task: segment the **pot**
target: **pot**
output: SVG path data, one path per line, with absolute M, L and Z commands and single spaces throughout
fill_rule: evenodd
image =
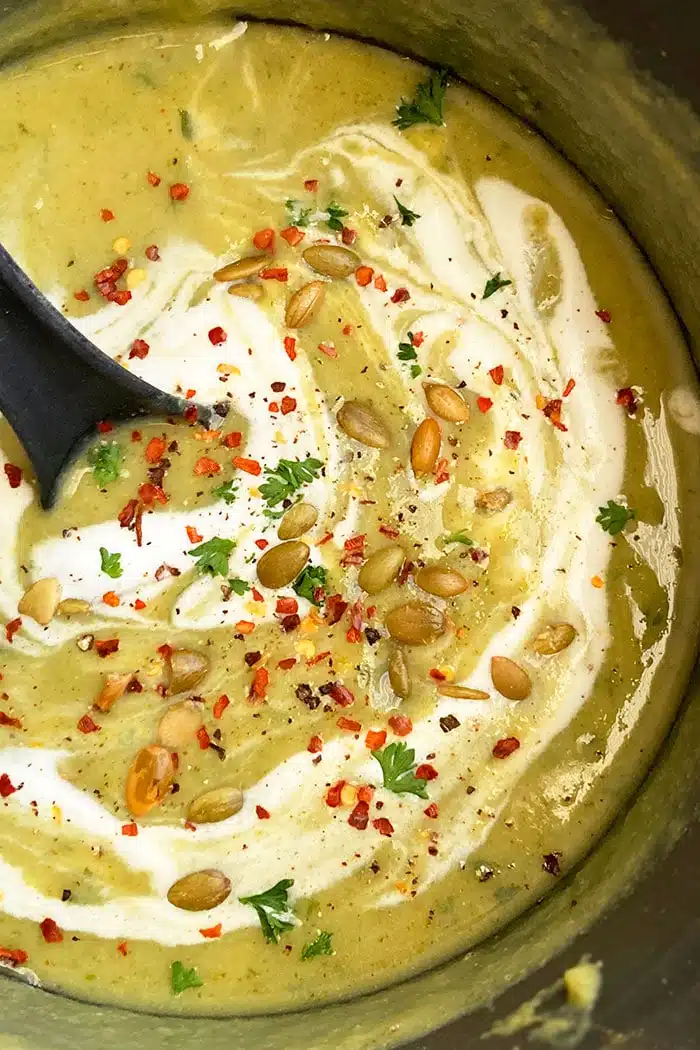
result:
M 36 990 L 10 977 L 1 979 L 0 1046 L 36 1050 L 86 1050 L 124 1047 L 235 1050 L 377 1050 L 402 1045 L 424 1050 L 477 1047 L 488 1033 L 494 1049 L 524 1045 L 523 1025 L 537 1041 L 592 1050 L 620 1041 L 639 1050 L 690 1050 L 700 1045 L 696 1024 L 700 1011 L 700 917 L 696 895 L 700 832 L 695 816 L 700 795 L 700 673 L 696 669 L 672 732 L 643 786 L 590 856 L 537 906 L 493 938 L 439 968 L 363 998 L 296 1013 L 219 1019 L 144 1016 L 131 1010 L 93 1006 Z M 295 22 L 363 37 L 451 69 L 498 99 L 544 134 L 598 187 L 650 258 L 685 328 L 691 348 L 700 347 L 700 177 L 697 160 L 700 143 L 700 80 L 695 43 L 700 29 L 700 9 L 686 0 L 510 0 L 441 0 L 440 4 L 334 0 L 250 0 L 234 12 L 216 0 L 115 0 L 107 7 L 96 0 L 4 0 L 0 60 L 7 61 L 31 51 L 101 29 L 115 30 L 160 18 L 190 21 L 224 13 Z M 586 956 L 603 963 L 603 991 L 591 1024 L 585 1014 L 560 1040 L 537 1016 L 567 1017 L 558 981 L 564 969 Z M 697 637 L 692 603 L 680 604 L 683 630 Z M 694 673 L 687 661 L 670 670 L 680 688 Z

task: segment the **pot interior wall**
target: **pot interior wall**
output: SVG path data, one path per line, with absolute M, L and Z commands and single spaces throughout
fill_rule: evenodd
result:
M 700 222 L 697 164 L 700 125 L 689 107 L 633 71 L 624 52 L 577 10 L 561 2 L 529 0 L 443 0 L 437 3 L 323 0 L 251 0 L 240 14 L 296 22 L 358 35 L 451 68 L 534 124 L 596 184 L 649 255 L 688 331 L 691 345 L 700 346 Z M 127 1011 L 100 1009 L 34 991 L 16 981 L 4 981 L 0 1046 L 61 1050 L 148 1044 L 152 1047 L 207 1045 L 208 1050 L 234 1046 L 242 1050 L 321 1050 L 335 1044 L 346 1050 L 361 1050 L 401 1043 L 487 1001 L 549 959 L 631 885 L 653 857 L 664 853 L 681 833 L 691 814 L 699 780 L 692 757 L 700 744 L 700 705 L 688 705 L 661 759 L 634 804 L 584 866 L 539 907 L 496 938 L 438 970 L 362 1000 L 301 1014 L 225 1021 L 148 1019 Z M 95 0 L 31 3 L 4 4 L 0 61 L 101 28 L 118 29 L 156 18 L 188 21 L 232 13 L 211 2 L 168 3 L 157 0 L 115 0 L 107 8 Z M 484 1010 L 465 1023 L 459 1045 L 475 1045 L 490 1022 Z M 614 959 L 620 946 L 610 945 L 606 959 L 615 983 Z M 680 687 L 691 671 L 686 665 L 674 668 Z M 639 944 L 639 963 L 654 951 Z M 697 633 L 697 623 L 685 627 Z

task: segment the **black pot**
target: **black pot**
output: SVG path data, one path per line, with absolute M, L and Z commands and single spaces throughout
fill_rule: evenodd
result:
M 126 1045 L 153 1050 L 225 1050 L 373 1050 L 408 1044 L 415 1050 L 467 1050 L 524 1002 L 530 1005 L 519 1021 L 534 1020 L 525 1029 L 491 1037 L 486 1046 L 520 1048 L 529 1040 L 590 1050 L 620 1045 L 638 1050 L 689 1050 L 700 1047 L 700 912 L 697 895 L 700 839 L 696 816 L 700 789 L 700 678 L 697 668 L 671 735 L 639 792 L 592 854 L 545 900 L 498 935 L 438 969 L 362 999 L 293 1014 L 223 1020 L 156 1018 L 126 1010 L 92 1006 L 42 992 L 10 979 L 2 980 L 0 1045 L 33 1050 L 118 1050 Z M 687 0 L 444 0 L 427 5 L 423 0 L 252 0 L 234 12 L 216 0 L 197 0 L 182 6 L 175 0 L 35 0 L 5 0 L 0 17 L 0 59 L 9 60 L 33 49 L 146 19 L 195 19 L 223 13 L 291 21 L 357 35 L 450 68 L 494 96 L 541 131 L 598 187 L 645 251 L 665 287 L 696 351 L 700 341 L 700 6 Z M 563 970 L 587 955 L 603 963 L 604 987 L 590 1023 L 583 1014 L 562 1036 L 535 1017 L 571 1021 L 558 983 Z M 697 639 L 700 625 L 688 615 L 683 629 Z M 686 665 L 677 669 L 680 686 L 693 670 Z M 698 462 L 685 467 L 700 473 Z

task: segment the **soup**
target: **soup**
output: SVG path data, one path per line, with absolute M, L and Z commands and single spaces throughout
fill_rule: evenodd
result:
M 240 24 L 144 32 L 93 41 L 5 71 L 0 82 L 3 240 L 39 285 L 85 334 L 126 368 L 188 401 L 184 419 L 101 422 L 93 446 L 67 477 L 56 509 L 41 511 L 30 467 L 7 425 L 2 428 L 3 481 L 0 814 L 2 960 L 43 987 L 156 1010 L 219 1013 L 289 1008 L 369 990 L 469 948 L 549 892 L 592 846 L 646 770 L 678 704 L 667 651 L 687 644 L 673 633 L 685 532 L 697 522 L 697 502 L 674 464 L 692 450 L 699 409 L 684 349 L 660 291 L 611 213 L 544 143 L 489 101 L 443 75 L 367 45 L 280 27 Z

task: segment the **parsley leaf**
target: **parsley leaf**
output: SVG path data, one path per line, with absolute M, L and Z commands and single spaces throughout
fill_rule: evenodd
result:
M 316 600 L 315 593 L 319 588 L 325 589 L 327 580 L 327 571 L 323 566 L 307 565 L 291 586 L 297 595 L 306 599 L 315 605 L 320 606 L 321 602 Z
M 500 289 L 512 284 L 512 281 L 508 279 L 502 279 L 500 271 L 491 278 L 486 282 L 482 296 L 482 300 L 487 299 Z
M 196 565 L 200 572 L 215 575 L 225 576 L 228 571 L 228 564 L 230 555 L 235 546 L 235 541 L 215 537 L 186 552 L 191 556 L 197 558 Z
M 401 219 L 401 225 L 404 226 L 412 227 L 417 219 L 421 218 L 421 215 L 412 211 L 400 202 L 396 195 L 394 195 L 394 199 L 398 208 Z
M 415 777 L 414 772 L 416 766 L 414 749 L 408 747 L 405 742 L 399 741 L 388 745 L 382 750 L 374 750 L 371 755 L 378 761 L 382 769 L 384 787 L 398 794 L 410 793 L 424 799 L 428 798 L 426 790 L 426 780 Z
M 423 123 L 435 124 L 439 126 L 443 125 L 443 104 L 445 93 L 449 82 L 446 71 L 432 71 L 428 79 L 418 84 L 413 100 L 401 99 L 400 104 L 396 107 L 397 117 L 392 123 L 401 130 L 405 130 L 411 126 Z
M 343 230 L 344 226 L 343 219 L 349 214 L 336 201 L 330 201 L 326 210 L 329 218 L 325 221 L 327 226 L 332 230 L 339 232 Z
M 241 903 L 251 905 L 257 912 L 265 939 L 269 942 L 278 943 L 280 933 L 295 927 L 294 915 L 289 906 L 288 899 L 288 889 L 294 884 L 294 880 L 288 879 L 282 879 L 274 886 L 259 894 L 239 899 Z
M 321 955 L 333 955 L 333 950 L 331 942 L 332 934 L 326 931 L 319 931 L 318 935 L 311 941 L 304 945 L 301 952 L 301 959 L 305 961 Z
M 636 518 L 636 514 L 635 510 L 626 507 L 610 499 L 605 507 L 599 507 L 599 513 L 595 520 L 600 524 L 603 529 L 611 535 L 616 535 L 620 533 L 628 522 Z
M 463 530 L 459 530 L 444 537 L 443 544 L 446 545 L 452 543 L 459 543 L 468 546 L 472 546 L 474 542 Z
M 101 561 L 101 571 L 110 577 L 116 579 L 122 576 L 123 572 L 121 564 L 121 553 L 111 553 L 104 547 L 100 547 L 99 550 Z
M 189 111 L 185 109 L 180 109 L 178 110 L 180 121 L 181 134 L 185 140 L 192 140 L 194 136 L 194 123 L 191 115 Z
M 271 509 L 292 496 L 302 485 L 313 481 L 323 466 L 323 462 L 308 456 L 305 461 L 281 459 L 274 470 L 265 467 L 265 473 L 269 476 L 269 480 L 260 485 L 260 491 Z
M 293 225 L 302 228 L 308 227 L 310 223 L 310 218 L 313 208 L 304 208 L 301 202 L 297 200 L 288 199 L 285 203 L 289 225 Z
M 103 442 L 91 449 L 88 455 L 88 461 L 92 468 L 95 479 L 100 487 L 115 481 L 120 477 L 122 457 L 122 448 L 115 442 Z
M 413 334 L 409 331 L 408 336 L 409 342 L 403 342 L 399 343 L 397 355 L 398 359 L 404 362 L 414 362 L 410 367 L 410 373 L 413 379 L 422 373 L 422 368 L 416 363 L 418 359 L 417 352 L 413 344 Z
M 228 578 L 228 584 L 232 591 L 238 595 L 241 596 L 250 590 L 250 585 L 244 580 L 240 578 Z
M 186 968 L 181 961 L 177 960 L 171 964 L 171 985 L 172 991 L 175 995 L 179 995 L 187 989 L 192 988 L 203 987 L 203 982 L 197 972 L 196 967 Z
M 223 500 L 228 505 L 234 503 L 238 492 L 237 486 L 233 480 L 229 480 L 220 484 L 212 489 L 212 495 Z

